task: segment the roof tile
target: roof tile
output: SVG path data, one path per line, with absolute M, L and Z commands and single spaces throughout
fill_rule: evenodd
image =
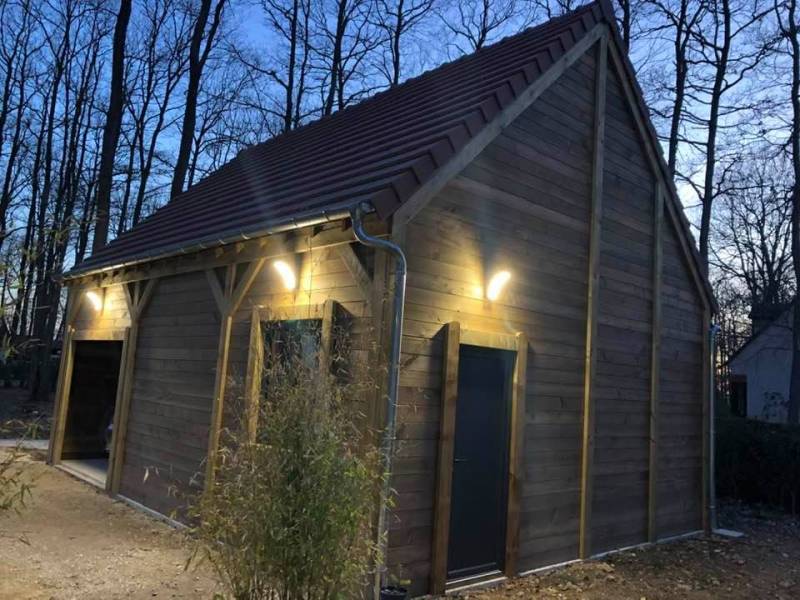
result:
M 344 110 L 240 152 L 238 156 L 80 264 L 72 273 L 91 271 L 221 243 L 237 236 L 249 237 L 266 228 L 314 214 L 344 210 L 358 200 L 371 200 L 381 218 L 387 218 L 491 121 L 597 23 L 605 20 L 603 11 L 595 2 L 435 69 Z

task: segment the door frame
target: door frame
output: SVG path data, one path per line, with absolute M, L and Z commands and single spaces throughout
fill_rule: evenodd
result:
M 120 400 L 126 375 L 126 361 L 129 345 L 129 326 L 119 331 L 105 332 L 98 335 L 91 331 L 74 329 L 69 325 L 63 342 L 61 359 L 54 402 L 54 416 L 49 447 L 49 463 L 57 467 L 62 461 L 62 452 L 66 428 L 66 422 L 69 406 L 76 348 L 76 343 L 89 341 L 121 343 L 120 362 L 113 418 L 112 438 L 111 438 L 105 489 L 109 492 L 115 469 L 115 455 L 117 451 L 117 427 L 121 404 Z
M 447 586 L 447 565 L 452 487 L 452 472 L 455 437 L 456 409 L 458 396 L 459 351 L 462 344 L 514 352 L 515 356 L 511 386 L 511 397 L 509 439 L 508 483 L 504 574 L 509 577 L 517 574 L 517 561 L 519 548 L 520 500 L 524 472 L 523 458 L 527 359 L 528 349 L 527 335 L 523 332 L 512 334 L 486 332 L 462 329 L 459 322 L 450 322 L 442 328 L 443 344 L 443 360 L 440 423 L 437 462 L 436 491 L 434 509 L 434 525 L 432 541 L 431 594 L 443 594 Z

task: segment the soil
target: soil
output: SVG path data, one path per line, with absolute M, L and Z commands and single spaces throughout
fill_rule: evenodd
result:
M 135 598 L 211 598 L 219 587 L 205 564 L 185 569 L 191 546 L 185 535 L 166 524 L 142 513 L 57 469 L 46 466 L 39 455 L 25 458 L 28 475 L 35 481 L 31 499 L 19 514 L 0 515 L 0 599 L 29 600 L 27 599 L 81 600 Z
M 185 568 L 192 544 L 185 534 L 124 504 L 58 470 L 44 465 L 40 454 L 25 458 L 28 474 L 35 479 L 32 499 L 20 514 L 0 515 L 0 598 L 27 599 L 210 598 L 221 591 L 207 564 Z M 738 506 L 727 506 L 720 517 L 722 525 L 746 533 L 744 538 L 734 540 L 722 537 L 688 539 L 622 553 L 515 580 L 492 589 L 462 593 L 460 599 L 495 600 L 535 598 L 573 600 L 738 599 L 781 599 L 800 598 L 800 522 L 782 514 Z
M 496 600 L 530 598 L 577 600 L 657 600 L 767 599 L 786 600 L 800 597 L 800 522 L 783 514 L 739 506 L 727 506 L 721 513 L 720 524 L 744 533 L 745 537 L 735 540 L 724 537 L 686 539 L 611 555 L 605 559 L 577 563 L 545 574 L 516 579 L 494 589 L 462 594 L 461 598 L 479 600 Z
M 23 437 L 44 439 L 49 437 L 53 406 L 52 396 L 49 402 L 30 402 L 28 398 L 29 390 L 16 387 L 8 388 L 0 387 L 0 439 L 9 438 L 18 438 Z

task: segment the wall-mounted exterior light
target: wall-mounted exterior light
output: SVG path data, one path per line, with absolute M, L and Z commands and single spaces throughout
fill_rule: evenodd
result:
M 287 291 L 295 290 L 297 283 L 296 276 L 293 269 L 286 261 L 280 260 L 276 260 L 273 264 L 274 267 L 278 272 Z
M 88 291 L 84 294 L 90 305 L 91 305 L 95 312 L 101 312 L 103 308 L 103 293 L 96 291 Z
M 486 289 L 486 296 L 489 301 L 496 301 L 501 294 L 505 286 L 511 278 L 510 272 L 504 270 L 496 273 L 492 276 Z

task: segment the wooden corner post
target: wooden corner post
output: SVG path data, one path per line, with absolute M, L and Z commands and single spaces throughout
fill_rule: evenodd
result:
M 524 478 L 524 442 L 527 370 L 528 338 L 525 333 L 519 332 L 516 336 L 516 354 L 513 373 L 511 407 L 508 489 L 507 523 L 505 560 L 504 571 L 507 576 L 512 577 L 518 574 L 519 534 L 521 515 L 520 505 Z
M 74 352 L 74 324 L 81 307 L 83 298 L 82 289 L 75 287 L 71 287 L 68 292 L 68 296 L 60 362 L 56 385 L 55 398 L 54 421 L 51 433 L 48 454 L 48 462 L 55 465 L 60 461 L 63 444 L 72 375 Z
M 593 133 L 593 152 L 589 252 L 587 282 L 587 306 L 583 416 L 579 529 L 579 558 L 587 558 L 591 552 L 591 534 L 592 495 L 595 434 L 593 386 L 595 377 L 597 318 L 599 299 L 599 268 L 602 210 L 606 97 L 607 78 L 608 40 L 607 36 L 603 36 L 598 43 L 595 83 L 595 115 Z
M 233 318 L 256 277 L 265 263 L 266 258 L 258 258 L 249 264 L 242 274 L 237 279 L 237 264 L 229 264 L 224 269 L 224 277 L 222 283 L 214 269 L 206 269 L 206 275 L 214 297 L 220 317 L 220 328 L 209 434 L 207 454 L 205 486 L 208 490 L 214 479 L 223 416 L 224 400 L 226 388 L 229 351 Z
M 111 448 L 111 453 L 109 458 L 110 472 L 106 482 L 106 489 L 112 494 L 118 494 L 121 481 L 131 399 L 133 387 L 135 360 L 139 329 L 141 318 L 155 290 L 158 279 L 150 279 L 145 282 L 137 281 L 131 284 L 126 283 L 122 284 L 124 295 L 130 318 L 130 326 L 126 332 L 123 347 L 123 354 L 121 360 L 116 403 L 113 420 Z
M 434 525 L 432 551 L 431 580 L 431 593 L 436 594 L 444 594 L 446 583 L 450 511 L 452 484 L 452 472 L 454 453 L 457 395 L 458 391 L 459 355 L 461 338 L 459 322 L 451 322 L 445 326 L 444 334 L 440 426 L 438 450 L 436 490 L 434 510 Z

